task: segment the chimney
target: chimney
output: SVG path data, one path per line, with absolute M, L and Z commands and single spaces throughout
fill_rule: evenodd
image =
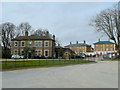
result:
M 59 46 L 60 46 L 59 42 L 58 45 Z
M 53 39 L 55 40 L 55 35 L 53 35 Z
M 86 44 L 86 41 L 84 39 L 84 44 Z
M 100 38 L 99 37 L 98 42 L 100 42 Z
M 70 46 L 72 44 L 70 41 Z
M 28 36 L 28 31 L 25 31 L 25 36 Z
M 76 41 L 76 44 L 78 44 L 78 41 Z

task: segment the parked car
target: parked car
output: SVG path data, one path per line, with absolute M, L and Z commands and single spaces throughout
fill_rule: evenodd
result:
M 108 59 L 113 58 L 111 54 L 107 53 L 108 54 L 104 54 L 103 57 L 104 59 Z
M 16 55 L 12 55 L 11 58 L 14 59 L 23 59 L 24 57 L 25 56 Z
M 85 58 L 87 56 L 83 53 L 79 53 L 81 54 L 78 54 L 74 57 L 79 58 Z

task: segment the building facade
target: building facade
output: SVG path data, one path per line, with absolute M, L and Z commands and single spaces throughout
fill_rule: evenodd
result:
M 94 44 L 94 50 L 95 54 L 103 55 L 104 54 L 108 53 L 112 53 L 116 52 L 116 47 L 114 43 L 109 41 L 99 41 L 95 43 Z
M 76 44 L 72 44 L 71 41 L 69 45 L 65 46 L 65 48 L 68 48 L 75 52 L 75 54 L 84 53 L 91 52 L 91 45 L 86 44 L 85 40 L 84 43 L 78 43 L 78 42 L 77 40 Z
M 54 34 L 51 38 L 49 35 L 40 35 L 42 36 L 34 35 L 28 36 L 27 31 L 25 35 L 26 36 L 20 36 L 13 39 L 12 40 L 11 44 L 12 48 L 11 47 L 11 52 L 12 56 L 14 54 L 20 55 L 24 55 L 26 51 L 28 53 L 28 57 L 31 58 L 31 56 L 35 55 L 33 56 L 43 57 L 41 56 L 48 57 L 52 57 L 54 56 L 55 48 L 55 38 Z

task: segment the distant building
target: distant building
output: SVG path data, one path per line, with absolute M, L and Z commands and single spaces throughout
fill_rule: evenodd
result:
M 25 53 L 24 50 L 26 47 L 30 48 L 34 48 L 35 54 L 35 56 L 43 57 L 41 56 L 48 57 L 53 57 L 55 52 L 55 38 L 54 34 L 53 37 L 51 37 L 48 35 L 43 35 L 37 36 L 39 35 L 33 35 L 29 36 L 27 31 L 26 33 L 25 31 L 25 36 L 20 36 L 13 39 L 12 38 L 12 42 L 11 45 L 12 43 L 11 54 L 25 55 L 23 54 Z M 28 54 L 28 57 L 31 58 L 31 56 L 34 54 L 31 49 Z
M 55 48 L 56 58 L 60 58 L 59 57 L 68 59 L 69 58 L 73 58 L 75 54 L 75 52 L 68 48 L 64 48 L 60 46 L 56 46 Z
M 94 51 L 96 54 L 103 55 L 103 54 L 116 52 L 116 50 L 115 43 L 108 41 L 101 41 L 99 40 L 98 42 L 94 43 Z
M 65 46 L 65 48 L 68 48 L 75 52 L 75 54 L 83 53 L 90 52 L 91 52 L 91 45 L 86 44 L 86 41 L 83 42 L 85 43 L 78 43 L 78 42 L 77 40 L 76 44 L 72 44 L 71 41 L 69 45 Z

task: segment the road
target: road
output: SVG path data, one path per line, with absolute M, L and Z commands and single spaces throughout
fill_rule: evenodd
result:
M 68 66 L 43 68 L 29 69 L 22 70 L 8 71 L 2 72 L 2 87 L 5 88 L 118 88 L 118 62 L 116 61 L 100 61 L 97 63 L 91 64 L 73 65 Z

